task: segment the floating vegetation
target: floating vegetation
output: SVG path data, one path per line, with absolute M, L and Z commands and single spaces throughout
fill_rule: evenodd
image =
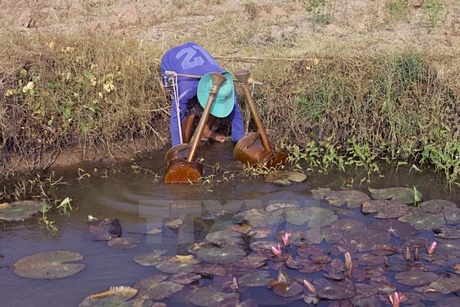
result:
M 135 288 L 139 290 L 138 296 L 143 297 L 147 297 L 153 300 L 160 300 L 169 297 L 174 294 L 180 291 L 184 288 L 184 285 L 169 281 L 165 280 L 169 277 L 163 274 L 158 274 L 141 280 L 134 285 L 134 289 Z
M 266 285 L 273 279 L 269 277 L 270 273 L 268 271 L 264 271 L 258 270 L 260 271 L 255 271 L 242 276 L 238 279 L 238 283 L 243 286 L 252 287 L 266 286 Z
M 432 272 L 427 272 L 417 268 L 414 268 L 408 271 L 398 273 L 395 275 L 395 279 L 401 284 L 414 287 L 421 286 L 428 284 L 438 279 L 438 275 Z
M 91 219 L 87 225 L 89 233 L 93 235 L 93 240 L 100 241 L 108 241 L 114 238 L 120 237 L 122 234 L 122 228 L 119 221 L 116 217 L 115 219 L 105 219 L 100 221 L 96 219 Z
M 338 220 L 338 215 L 332 210 L 324 208 L 316 207 L 306 207 L 300 210 L 292 211 L 288 211 L 286 214 L 286 220 L 291 224 L 300 226 L 306 224 L 307 227 L 312 228 L 322 227 L 330 225 Z
M 412 208 L 408 213 L 400 217 L 398 220 L 410 223 L 412 225 L 418 230 L 430 230 L 444 226 L 446 222 L 443 216 L 440 216 L 436 214 L 432 214 L 424 212 L 418 208 Z
M 7 221 L 22 221 L 32 217 L 39 212 L 42 208 L 43 203 L 35 201 L 28 200 L 24 201 L 18 201 L 10 203 L 0 203 L 0 220 Z
M 184 273 L 193 272 L 194 268 L 194 265 L 200 263 L 200 260 L 196 258 L 192 255 L 178 255 L 165 259 L 155 266 L 158 270 L 164 273 Z
M 134 288 L 126 286 L 114 286 L 102 292 L 93 294 L 85 298 L 77 307 L 85 307 L 108 306 L 132 306 L 131 304 L 125 303 L 129 300 L 135 296 L 138 292 L 138 290 Z
M 81 263 L 71 263 L 83 259 L 82 255 L 78 253 L 69 251 L 62 251 L 58 250 L 56 251 L 52 251 L 39 253 L 27 256 L 14 263 L 14 273 L 22 277 L 34 279 L 54 279 L 67 277 L 76 274 L 85 268 L 85 265 Z
M 388 219 L 401 217 L 409 211 L 409 207 L 406 204 L 392 200 L 369 200 L 371 201 L 366 201 L 362 203 L 362 207 L 361 209 L 363 213 L 367 214 L 372 213 L 376 213 L 373 217 Z
M 214 246 L 205 247 L 197 252 L 197 257 L 206 262 L 211 263 L 231 263 L 236 261 L 244 257 L 246 253 L 241 246 L 231 244 L 222 247 Z
M 133 258 L 134 261 L 139 264 L 145 266 L 155 266 L 159 264 L 159 263 L 167 257 L 163 256 L 167 251 L 168 250 L 152 250 L 154 251 L 140 253 Z
M 127 237 L 116 237 L 118 238 L 114 238 L 107 242 L 107 245 L 112 248 L 117 249 L 131 249 L 136 247 L 140 244 L 140 240 L 135 238 Z
M 266 176 L 265 181 L 269 183 L 272 183 L 283 186 L 287 186 L 291 184 L 291 182 L 299 183 L 304 181 L 307 179 L 307 175 L 303 173 L 290 171 L 272 171 Z
M 422 195 L 415 188 L 401 187 L 392 187 L 394 188 L 389 188 L 375 189 L 369 188 L 369 192 L 371 193 L 371 197 L 376 200 L 391 200 L 407 204 L 413 204 L 417 199 L 422 199 Z
M 233 302 L 239 300 L 239 294 L 235 292 L 236 293 L 224 293 L 220 287 L 212 286 L 207 286 L 209 287 L 204 287 L 196 289 L 192 294 L 189 299 L 191 303 L 197 306 L 209 306 L 210 302 L 217 304 L 224 301 L 229 299 Z

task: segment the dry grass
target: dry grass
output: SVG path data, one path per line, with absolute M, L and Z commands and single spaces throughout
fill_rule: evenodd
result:
M 0 51 L 1 139 L 3 164 L 8 165 L 8 157 L 20 156 L 32 168 L 47 168 L 61 151 L 71 148 L 81 150 L 83 156 L 90 151 L 111 152 L 138 139 L 147 140 L 148 147 L 133 150 L 150 150 L 168 145 L 169 102 L 161 88 L 158 70 L 160 57 L 167 48 L 192 39 L 205 46 L 230 72 L 243 67 L 251 68 L 253 79 L 263 82 L 263 86 L 256 86 L 254 95 L 262 117 L 273 139 L 284 143 L 303 145 L 310 141 L 328 141 L 345 151 L 351 135 L 361 145 L 370 144 L 376 148 L 384 147 L 395 159 L 417 159 L 426 144 L 433 144 L 440 147 L 447 142 L 457 142 L 459 137 L 458 112 L 460 65 L 457 60 L 460 52 L 454 46 L 460 33 L 455 14 L 459 8 L 454 1 L 440 13 L 434 8 L 417 8 L 401 0 L 368 3 L 364 1 L 299 1 L 276 5 L 269 1 L 246 1 L 238 7 L 230 1 L 197 1 L 177 0 L 170 3 L 174 10 L 157 3 L 150 5 L 156 14 L 138 14 L 140 26 L 126 29 L 136 33 L 128 38 L 101 32 L 75 34 L 70 30 L 64 33 L 22 34 L 15 31 L 3 32 Z M 87 3 L 82 21 L 93 22 L 95 12 L 102 11 L 101 16 L 110 16 L 110 9 L 118 2 L 108 0 L 96 7 Z M 244 96 L 240 100 L 244 109 Z M 50 29 L 57 28 L 50 22 Z M 439 2 L 429 1 L 433 6 Z M 449 36 L 442 36 L 448 30 Z

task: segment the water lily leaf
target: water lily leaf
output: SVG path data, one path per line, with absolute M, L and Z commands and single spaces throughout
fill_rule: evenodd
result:
M 69 263 L 72 262 L 82 260 L 83 256 L 80 254 L 75 252 L 58 250 L 56 251 L 52 251 L 39 253 L 27 256 L 14 263 L 14 273 L 22 277 L 36 279 L 52 279 L 68 277 L 77 273 L 84 269 L 86 265 L 79 263 Z
M 442 227 L 434 229 L 433 228 L 433 233 L 434 231 L 436 237 L 438 237 L 448 239 L 460 239 L 460 227 L 456 227 L 456 228 L 445 226 L 446 227 Z
M 201 262 L 200 260 L 191 255 L 184 256 L 178 255 L 166 259 L 160 262 L 156 267 L 159 271 L 166 273 L 182 273 L 193 272 L 195 265 Z
M 307 222 L 309 228 L 315 228 L 327 226 L 338 220 L 337 214 L 332 210 L 324 208 L 316 207 L 307 207 L 303 209 L 296 211 L 288 211 L 286 214 L 286 220 L 294 225 L 302 225 Z
M 244 257 L 246 253 L 242 248 L 236 245 L 225 245 L 227 246 L 220 247 L 214 246 L 210 247 L 206 247 L 198 251 L 197 256 L 200 259 L 209 263 L 230 263 L 240 259 Z
M 435 214 L 426 213 L 421 210 L 417 210 L 417 208 L 413 209 L 406 214 L 400 217 L 398 220 L 410 223 L 412 225 L 418 230 L 430 230 L 441 227 L 445 225 L 445 220 L 443 216 L 439 216 Z
M 40 202 L 26 200 L 28 201 L 18 201 L 10 203 L 0 203 L 0 220 L 9 221 L 21 221 L 28 218 L 32 217 L 34 214 L 38 213 L 41 209 L 43 204 Z
M 199 288 L 190 296 L 189 301 L 193 304 L 197 306 L 209 306 L 210 302 L 220 302 L 229 299 L 239 300 L 239 293 L 223 293 L 220 287 L 213 286 L 209 286 L 207 287 Z
M 200 279 L 202 277 L 198 274 L 192 273 L 180 273 L 170 276 L 169 280 L 178 284 L 185 285 L 190 284 Z
M 152 276 L 145 278 L 137 282 L 133 287 L 139 290 L 138 295 L 139 297 L 146 296 L 154 300 L 160 300 L 169 297 L 174 294 L 182 290 L 185 286 L 169 281 L 165 281 L 169 277 L 164 274 L 157 274 Z
M 448 208 L 457 208 L 457 205 L 453 202 L 441 199 L 434 199 L 432 200 L 428 200 L 423 202 L 419 204 L 419 208 L 425 212 L 427 213 L 436 214 L 443 214 L 444 210 Z
M 391 200 L 369 200 L 371 201 L 366 201 L 362 203 L 362 207 L 361 211 L 366 214 L 367 213 L 373 213 L 378 212 L 375 216 L 377 218 L 383 218 L 387 219 L 394 218 L 399 218 L 405 214 L 409 211 L 409 207 L 403 203 Z
M 253 254 L 248 255 L 243 258 L 239 260 L 235 261 L 235 265 L 243 268 L 254 269 L 261 267 L 265 265 L 267 260 L 268 260 L 268 257 L 260 255 L 256 253 L 251 253 Z
M 340 230 L 344 232 L 348 232 L 357 231 L 359 230 L 364 231 L 367 229 L 367 225 L 363 222 L 358 220 L 352 219 L 340 219 L 329 226 L 333 229 Z
M 275 284 L 272 288 L 273 292 L 279 296 L 284 297 L 293 297 L 298 295 L 302 293 L 304 288 L 301 284 L 295 281 L 293 281 L 288 284 L 280 283 Z
M 154 251 L 140 253 L 133 258 L 134 261 L 139 264 L 145 266 L 155 266 L 165 259 L 165 257 L 161 255 L 166 254 L 167 250 L 152 250 Z
M 456 225 L 460 224 L 460 208 L 446 208 L 443 213 L 446 220 L 448 224 L 455 225 Z
M 451 297 L 445 298 L 435 303 L 434 307 L 456 307 L 460 306 L 460 297 L 456 296 L 458 297 Z
M 266 211 L 269 213 L 275 213 L 277 214 L 284 213 L 287 211 L 292 210 L 296 210 L 300 209 L 299 205 L 296 203 L 280 202 L 276 202 L 278 203 L 270 204 L 266 207 Z
M 314 228 L 309 230 L 304 233 L 304 238 L 309 242 L 316 244 L 320 244 L 323 240 L 329 243 L 334 244 L 332 243 L 337 243 L 341 240 L 343 236 L 343 232 L 342 231 L 337 229 L 333 229 L 330 227 L 322 227 L 318 228 Z
M 366 194 L 360 191 L 354 190 L 344 190 L 340 191 L 332 191 L 328 195 L 324 197 L 331 205 L 339 207 L 345 204 L 350 208 L 356 208 L 360 207 L 363 202 L 370 200 L 370 197 Z
M 109 306 L 132 306 L 132 303 L 128 303 L 127 301 L 134 297 L 138 292 L 138 290 L 134 288 L 125 286 L 114 286 L 102 292 L 93 294 L 85 298 L 78 306 L 81 307 Z
M 438 279 L 439 276 L 432 272 L 426 272 L 416 268 L 408 271 L 402 272 L 400 272 L 395 275 L 395 279 L 400 283 L 405 285 L 414 287 L 418 286 L 422 286 L 430 283 Z
M 217 245 L 230 244 L 234 244 L 243 243 L 242 241 L 241 234 L 230 229 L 225 229 L 227 230 L 222 230 L 211 232 L 210 232 L 206 235 L 205 239 L 210 242 Z
M 177 218 L 166 222 L 165 225 L 166 226 L 171 229 L 177 229 L 185 222 L 181 219 Z
M 401 239 L 403 239 L 415 234 L 416 228 L 409 223 L 397 220 L 379 220 L 367 226 L 369 230 L 378 230 L 386 232 L 395 236 Z
M 319 200 L 324 199 L 331 195 L 335 193 L 335 191 L 333 191 L 329 188 L 317 188 L 319 189 L 311 190 L 312 198 Z
M 447 276 L 443 276 L 436 280 L 430 283 L 429 285 L 425 286 L 425 289 L 430 289 L 430 291 L 434 290 L 438 292 L 446 294 L 453 293 L 460 291 L 460 276 L 450 274 Z
M 356 295 L 356 289 L 353 283 L 349 279 L 344 279 L 339 281 L 326 279 L 325 278 L 314 279 L 313 283 L 317 291 L 317 296 L 324 299 L 337 300 L 350 299 Z
M 444 239 L 440 238 L 436 240 L 437 242 L 437 246 L 435 252 L 435 254 L 444 255 L 448 256 L 449 258 L 453 258 L 460 257 L 460 239 L 454 239 L 456 240 L 448 239 Z
M 114 238 L 120 237 L 122 234 L 122 228 L 119 221 L 116 217 L 115 219 L 105 219 L 100 221 L 96 219 L 89 221 L 87 225 L 89 233 L 93 235 L 93 240 L 100 241 L 108 241 Z
M 408 204 L 412 204 L 416 199 L 422 199 L 422 195 L 414 195 L 414 188 L 402 187 L 395 187 L 391 188 L 373 189 L 369 188 L 372 198 L 376 200 L 392 200 L 398 202 Z
M 266 227 L 270 225 L 279 225 L 283 221 L 283 217 L 279 215 L 272 215 L 268 213 L 262 209 L 250 209 L 237 214 L 233 217 L 233 221 L 238 224 L 245 222 L 249 222 L 250 225 L 254 227 Z
M 112 248 L 117 249 L 132 249 L 136 247 L 140 244 L 140 240 L 136 238 L 124 237 L 123 238 L 117 237 L 118 238 L 114 238 L 107 242 L 107 245 Z
M 270 275 L 268 271 L 264 271 L 258 270 L 244 275 L 238 279 L 238 283 L 243 286 L 252 287 L 265 286 L 273 279 L 268 276 Z
M 302 182 L 306 180 L 307 179 L 307 175 L 299 172 L 289 171 L 273 171 L 269 173 L 265 179 L 266 182 L 273 183 L 280 180 L 288 180 L 294 182 Z
M 382 231 L 376 230 L 368 230 L 364 232 L 362 231 L 355 231 L 344 235 L 343 241 L 348 243 L 357 245 L 358 251 L 363 252 L 372 250 L 378 245 L 385 244 L 391 241 L 391 236 L 387 233 Z
M 216 264 L 197 264 L 199 265 L 195 265 L 194 270 L 193 272 L 203 277 L 207 277 L 211 278 L 214 276 L 223 276 L 227 275 L 227 270 L 220 265 Z

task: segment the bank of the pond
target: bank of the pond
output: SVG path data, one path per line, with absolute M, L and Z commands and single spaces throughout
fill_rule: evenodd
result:
M 460 74 L 458 45 L 460 41 L 458 15 L 460 4 L 456 1 L 369 3 L 359 0 L 347 1 L 347 8 L 332 0 L 283 3 L 276 1 L 226 2 L 211 3 L 200 1 L 153 4 L 148 1 L 112 1 L 91 5 L 77 0 L 69 16 L 69 8 L 55 2 L 52 10 L 59 19 L 46 18 L 49 11 L 37 4 L 22 1 L 13 8 L 28 12 L 7 23 L 17 13 L 2 2 L 5 15 L 0 52 L 0 118 L 1 162 L 4 175 L 20 170 L 33 171 L 86 161 L 112 162 L 118 159 L 131 159 L 141 153 L 155 151 L 169 146 L 169 100 L 162 88 L 158 69 L 161 56 L 171 46 L 188 41 L 197 41 L 214 54 L 222 66 L 232 72 L 243 67 L 251 68 L 251 77 L 263 84 L 254 87 L 253 95 L 271 140 L 291 151 L 294 162 L 302 161 L 322 169 L 357 165 L 374 170 L 376 161 L 383 159 L 391 162 L 413 164 L 415 168 L 428 166 L 440 171 L 450 182 L 457 182 L 460 174 L 460 133 L 458 123 L 460 89 L 458 81 Z M 246 112 L 246 104 L 241 88 L 235 85 L 242 109 Z M 198 18 L 196 8 L 208 12 L 210 18 Z M 195 26 L 191 28 L 183 25 L 192 22 Z

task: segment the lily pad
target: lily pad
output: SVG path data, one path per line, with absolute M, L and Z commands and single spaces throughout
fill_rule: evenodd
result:
M 444 226 L 439 228 L 433 229 L 433 233 L 434 232 L 436 237 L 438 237 L 448 239 L 460 239 L 460 227 L 453 228 L 453 227 Z
M 89 222 L 87 226 L 89 233 L 93 235 L 93 240 L 100 241 L 108 241 L 114 238 L 120 237 L 122 234 L 122 228 L 119 221 L 116 217 L 115 219 L 105 219 L 100 221 L 98 220 L 93 220 Z
M 438 279 L 440 277 L 439 276 L 432 272 L 426 272 L 416 268 L 408 271 L 396 273 L 395 278 L 398 282 L 407 286 L 413 286 L 411 287 L 422 286 L 428 284 Z
M 424 212 L 422 210 L 418 210 L 418 208 L 414 208 L 414 209 L 410 211 L 406 214 L 400 217 L 398 220 L 410 223 L 412 225 L 418 230 L 430 230 L 441 227 L 445 225 L 445 220 L 443 216 L 441 216 Z
M 300 209 L 299 205 L 297 203 L 281 202 L 276 202 L 278 203 L 270 204 L 266 207 L 266 211 L 269 213 L 284 213 L 287 211 Z
M 80 254 L 75 252 L 58 250 L 56 251 L 51 251 L 34 254 L 23 258 L 14 263 L 14 273 L 22 277 L 36 279 L 52 279 L 68 277 L 77 273 L 84 269 L 86 265 L 79 263 L 69 263 L 72 262 L 82 260 L 83 256 Z
M 238 279 L 238 283 L 243 286 L 252 287 L 265 286 L 273 279 L 268 276 L 270 275 L 268 271 L 257 270 L 257 271 L 252 272 L 245 275 L 244 275 Z
M 279 296 L 284 297 L 293 297 L 298 295 L 302 293 L 304 288 L 301 284 L 295 281 L 294 281 L 287 284 L 281 283 L 277 284 L 272 287 L 273 292 Z
M 460 276 L 450 274 L 447 276 L 443 276 L 427 285 L 425 288 L 430 289 L 430 291 L 434 290 L 440 293 L 448 294 L 451 293 L 459 292 L 460 290 Z
M 367 213 L 373 213 L 378 212 L 375 216 L 377 218 L 383 218 L 387 219 L 394 218 L 398 218 L 402 216 L 408 212 L 409 208 L 406 204 L 399 202 L 391 200 L 372 200 L 370 201 L 366 201 L 362 203 L 362 207 L 361 211 L 366 214 Z
M 419 208 L 421 209 L 425 212 L 433 214 L 443 214 L 444 210 L 448 208 L 457 208 L 457 205 L 453 202 L 441 199 L 431 199 L 433 200 L 428 200 L 423 202 L 419 204 Z
M 389 234 L 385 232 L 377 230 L 369 230 L 365 231 L 356 231 L 346 234 L 343 239 L 344 242 L 348 242 L 350 244 L 356 244 L 359 252 L 363 252 L 372 250 L 378 245 L 385 244 L 390 242 L 391 238 Z
M 341 300 L 353 298 L 356 294 L 356 289 L 353 283 L 348 279 L 344 279 L 339 281 L 335 280 L 331 280 L 324 278 L 314 279 L 313 283 L 315 286 L 317 292 L 317 296 L 324 299 L 337 300 Z
M 184 256 L 178 255 L 166 259 L 160 262 L 156 267 L 159 271 L 166 273 L 183 273 L 192 272 L 194 269 L 194 265 L 200 263 L 200 260 L 191 255 Z
M 415 197 L 414 192 L 414 188 L 402 187 L 394 187 L 390 188 L 375 189 L 369 188 L 370 193 L 372 198 L 376 200 L 391 200 L 402 203 L 406 204 L 410 204 L 414 203 Z M 422 195 L 418 195 L 418 198 L 422 199 Z
M 456 307 L 460 306 L 460 297 L 456 296 L 458 297 L 449 297 L 441 300 L 435 303 L 434 307 Z
M 170 276 L 169 280 L 178 284 L 185 285 L 190 284 L 200 279 L 202 277 L 198 274 L 192 273 L 180 273 Z
M 134 261 L 139 264 L 145 266 L 155 266 L 165 259 L 165 257 L 161 255 L 166 254 L 167 250 L 152 250 L 154 251 L 140 253 L 133 258 Z
M 299 172 L 289 171 L 274 171 L 267 175 L 267 176 L 264 181 L 271 183 L 275 183 L 280 180 L 288 180 L 293 182 L 297 182 L 297 183 L 305 181 L 307 179 L 307 175 Z
M 211 232 L 210 232 L 205 236 L 206 240 L 214 244 L 218 245 L 227 244 L 231 244 L 229 243 L 235 244 L 242 243 L 241 234 L 232 230 L 228 229 L 224 230 L 222 230 Z
M 227 246 L 220 247 L 214 246 L 206 247 L 202 249 L 197 252 L 197 257 L 206 262 L 211 263 L 230 263 L 240 259 L 244 257 L 246 253 L 242 248 L 236 245 L 225 245 Z
M 340 191 L 333 191 L 328 195 L 324 197 L 331 205 L 339 207 L 346 204 L 348 208 L 356 208 L 360 207 L 363 202 L 370 200 L 370 197 L 366 194 L 360 191 L 354 190 L 344 190 Z
M 416 228 L 409 223 L 397 220 L 379 220 L 367 226 L 369 230 L 378 230 L 386 232 L 395 236 L 401 239 L 403 239 L 415 234 Z
M 239 300 L 239 293 L 223 293 L 222 289 L 218 287 L 214 286 L 209 286 L 207 287 L 199 288 L 190 296 L 189 301 L 193 304 L 197 306 L 209 306 L 210 302 L 214 302 L 216 303 L 221 302 L 227 299 L 232 299 Z
M 456 225 L 460 224 L 460 208 L 446 208 L 443 213 L 446 220 L 448 224 L 452 225 Z
M 253 254 L 248 255 L 243 258 L 239 260 L 235 261 L 235 265 L 244 268 L 255 269 L 261 267 L 265 265 L 268 258 L 268 257 L 263 256 L 256 253 L 251 253 Z
M 308 230 L 304 233 L 304 238 L 309 242 L 316 244 L 320 244 L 323 240 L 327 242 L 328 243 L 337 243 L 341 240 L 343 236 L 343 232 L 337 229 L 333 229 L 330 227 L 323 227 L 319 228 L 315 228 Z
M 18 201 L 10 203 L 0 203 L 0 220 L 9 221 L 21 221 L 28 218 L 31 218 L 32 216 L 40 211 L 43 205 L 41 202 L 28 200 L 24 201 Z
M 118 237 L 114 238 L 107 242 L 107 245 L 112 248 L 117 249 L 123 249 L 121 250 L 128 249 L 132 249 L 136 247 L 140 244 L 140 240 L 135 238 L 125 237 L 122 238 Z
M 367 227 L 367 225 L 363 222 L 358 220 L 352 219 L 340 219 L 329 226 L 333 229 L 336 229 L 345 232 L 349 232 L 361 230 L 362 231 L 366 231 Z
M 93 294 L 85 298 L 78 306 L 81 307 L 106 306 L 132 306 L 132 304 L 126 302 L 135 296 L 138 292 L 138 290 L 134 288 L 125 286 L 114 286 L 102 292 Z
M 250 225 L 254 227 L 266 227 L 270 225 L 278 225 L 283 221 L 283 217 L 279 215 L 272 215 L 268 213 L 262 209 L 250 209 L 237 214 L 233 217 L 233 221 L 238 224 L 244 222 L 249 222 Z
M 302 225 L 307 223 L 309 228 L 315 228 L 327 226 L 338 220 L 337 214 L 332 210 L 324 208 L 316 207 L 307 207 L 301 210 L 291 211 L 286 212 L 286 220 L 290 223 L 294 225 Z
M 156 274 L 138 281 L 133 287 L 139 290 L 138 297 L 148 297 L 154 300 L 160 300 L 171 296 L 176 293 L 181 291 L 185 286 L 169 281 L 165 280 L 169 277 L 165 274 Z

